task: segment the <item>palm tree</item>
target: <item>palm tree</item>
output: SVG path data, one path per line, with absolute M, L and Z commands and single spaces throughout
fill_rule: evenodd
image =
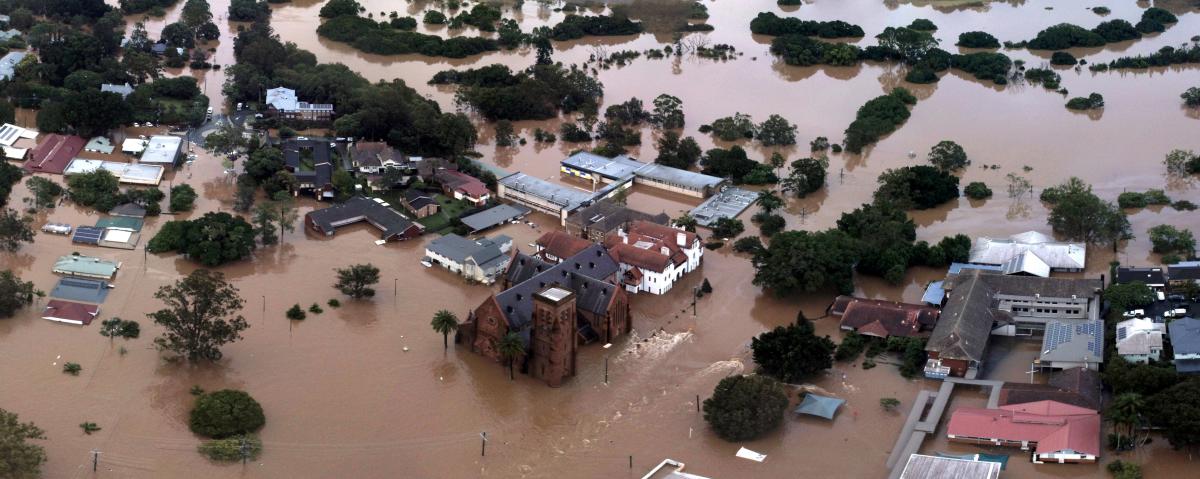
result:
M 508 332 L 501 340 L 498 345 L 498 351 L 507 362 L 510 370 L 510 380 L 515 380 L 514 365 L 514 360 L 525 353 L 525 347 L 520 335 L 514 332 Z
M 764 190 L 758 194 L 755 202 L 765 213 L 770 214 L 775 210 L 783 206 L 783 201 L 773 190 Z
M 1145 402 L 1140 393 L 1123 393 L 1115 397 L 1108 411 L 1108 418 L 1113 421 L 1115 426 L 1123 426 L 1127 429 L 1129 436 L 1133 435 L 1135 426 L 1139 420 L 1141 412 L 1145 406 Z M 1119 448 L 1120 442 L 1120 432 L 1117 433 Z
M 448 349 L 448 334 L 458 329 L 459 324 L 458 319 L 455 314 L 447 310 L 443 309 L 436 312 L 432 318 L 431 325 L 434 331 L 443 334 L 444 344 L 444 349 Z

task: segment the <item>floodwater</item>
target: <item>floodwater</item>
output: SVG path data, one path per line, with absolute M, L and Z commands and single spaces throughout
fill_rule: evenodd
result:
M 707 428 L 695 405 L 725 375 L 753 370 L 746 344 L 757 333 L 790 322 L 801 309 L 810 318 L 821 316 L 833 292 L 778 299 L 752 285 L 749 261 L 726 248 L 707 252 L 704 266 L 663 297 L 634 297 L 634 334 L 606 350 L 594 345 L 582 349 L 578 377 L 556 390 L 523 376 L 511 382 L 502 367 L 460 350 L 436 351 L 442 339 L 429 328 L 429 317 L 442 308 L 464 316 L 491 291 L 417 263 L 429 238 L 379 247 L 372 228 L 358 225 L 327 239 L 298 230 L 284 235 L 284 244 L 257 250 L 253 259 L 219 268 L 240 288 L 251 327 L 216 365 L 165 364 L 150 342 L 161 331 L 143 316 L 160 307 L 152 292 L 196 268 L 179 257 L 71 245 L 67 238 L 41 234 L 15 254 L 0 253 L 0 267 L 12 269 L 44 291 L 53 287 L 52 262 L 72 250 L 124 262 L 100 316 L 140 320 L 143 337 L 111 344 L 92 326 L 80 328 L 40 320 L 34 307 L 0 323 L 0 404 L 47 430 L 47 477 L 83 477 L 90 474 L 91 450 L 99 450 L 100 477 L 637 477 L 666 456 L 688 463 L 691 472 L 713 477 L 878 477 L 904 418 L 878 408 L 879 397 L 897 397 L 905 405 L 932 382 L 904 380 L 886 363 L 870 370 L 844 363 L 812 382 L 849 402 L 834 422 L 787 416 L 783 428 L 744 446 L 769 455 L 763 464 L 732 457 L 740 445 L 717 439 Z M 869 200 L 880 171 L 917 162 L 934 143 L 949 138 L 963 145 L 974 162 L 962 180 L 988 182 L 998 196 L 983 202 L 965 200 L 914 214 L 923 240 L 951 234 L 1005 235 L 1032 229 L 1047 231 L 1044 206 L 1034 199 L 1011 200 L 1003 194 L 1005 174 L 1025 175 L 1039 190 L 1075 174 L 1110 200 L 1121 191 L 1165 186 L 1174 198 L 1200 202 L 1195 182 L 1167 181 L 1160 160 L 1172 148 L 1200 149 L 1200 114 L 1180 108 L 1179 94 L 1200 79 L 1194 68 L 1168 68 L 1132 73 L 1059 72 L 1072 95 L 1102 92 L 1108 105 L 1097 118 L 1068 112 L 1063 96 L 1035 87 L 998 87 L 950 71 L 937 85 L 909 86 L 921 99 L 907 123 L 863 155 L 832 155 L 828 188 L 786 207 L 790 228 L 829 228 L 841 213 Z M 798 125 L 801 145 L 819 135 L 838 141 L 860 104 L 904 82 L 901 69 L 880 65 L 804 68 L 782 65 L 768 54 L 769 38 L 750 35 L 747 23 L 758 11 L 782 11 L 770 0 L 707 2 L 716 30 L 706 36 L 710 44 L 730 43 L 745 55 L 726 62 L 689 57 L 637 61 L 599 72 L 609 103 L 670 93 L 684 100 L 688 132 L 708 148 L 715 144 L 697 126 L 741 110 L 759 121 L 776 112 Z M 820 0 L 786 13 L 810 19 L 842 19 L 861 25 L 869 34 L 919 18 L 932 19 L 947 51 L 961 31 L 983 29 L 1006 41 L 1028 39 L 1045 27 L 1065 20 L 1090 27 L 1102 19 L 1084 8 L 1043 0 L 940 9 L 928 5 L 862 0 Z M 343 62 L 372 80 L 400 78 L 447 109 L 453 108 L 453 90 L 425 84 L 436 70 L 501 63 L 519 68 L 533 63 L 532 51 L 497 52 L 461 60 L 367 55 L 315 35 L 320 0 L 273 4 L 273 25 L 282 38 L 314 52 L 321 62 Z M 246 466 L 212 464 L 194 452 L 199 440 L 186 429 L 191 386 L 246 389 L 262 403 L 268 416 L 261 459 Z M 367 261 L 382 269 L 377 295 L 294 323 L 283 318 L 286 308 L 340 297 L 332 287 L 334 268 Z M 483 161 L 557 180 L 557 162 L 577 144 L 496 148 L 488 126 L 481 127 Z M 201 195 L 196 214 L 231 208 L 233 187 L 216 160 L 202 151 L 196 165 L 173 173 L 167 184 L 190 182 Z M 1173 7 L 1181 21 L 1160 36 L 1078 52 L 1092 63 L 1180 44 L 1200 31 L 1200 13 Z M 1200 228 L 1199 214 L 1153 208 L 1130 214 L 1137 238 L 1123 248 L 1118 259 L 1131 265 L 1156 262 L 1144 230 L 1161 223 Z M 598 50 L 651 49 L 671 42 L 670 35 L 646 35 L 556 43 L 555 60 L 577 64 Z M 913 302 L 939 271 L 914 267 L 900 287 L 870 277 L 857 280 L 860 295 Z M 1133 456 L 1151 477 L 1183 477 L 1195 465 L 1160 441 Z M 1035 472 L 1057 476 L 1106 477 L 1100 466 L 1032 466 L 1014 449 L 1007 477 L 1026 477 Z M 632 207 L 677 215 L 696 202 L 639 188 L 628 198 Z M 991 377 L 1020 381 L 1037 345 L 1019 342 L 1000 347 L 1007 360 Z M 549 217 L 535 215 L 539 228 L 512 224 L 497 230 L 524 246 L 553 225 Z M 555 23 L 562 15 L 526 1 L 518 17 L 524 29 Z M 38 217 L 38 226 L 46 221 L 91 224 L 96 216 L 65 204 Z M 366 10 L 419 16 L 431 3 L 368 0 Z M 1136 19 L 1147 3 L 1105 1 L 1114 18 Z M 1093 247 L 1088 262 L 1092 276 L 1106 271 L 1112 253 Z M 716 291 L 690 310 L 689 292 L 707 276 Z M 213 11 L 224 36 L 237 26 L 223 19 L 228 0 L 213 0 Z M 232 40 L 226 35 L 215 47 L 217 63 L 230 64 Z M 221 71 L 199 73 L 216 104 Z M 654 158 L 652 132 L 646 130 L 635 157 Z M 535 127 L 556 129 L 560 120 L 516 124 L 528 138 Z M 1005 52 L 1034 66 L 1047 60 L 1043 53 Z M 973 450 L 934 439 L 922 451 Z M 84 366 L 78 378 L 60 373 L 65 360 Z M 839 337 L 835 323 L 817 319 L 818 332 Z M 965 392 L 955 405 L 979 405 L 983 397 Z M 148 239 L 169 216 L 149 220 L 143 236 Z M 103 430 L 85 436 L 76 425 L 95 421 Z M 765 158 L 774 150 L 746 144 L 754 157 Z M 147 22 L 153 37 L 171 20 Z M 487 432 L 486 457 L 480 457 L 480 432 Z M 790 158 L 808 154 L 801 148 L 784 148 Z M 11 205 L 29 195 L 17 187 Z M 305 200 L 301 213 L 320 206 Z

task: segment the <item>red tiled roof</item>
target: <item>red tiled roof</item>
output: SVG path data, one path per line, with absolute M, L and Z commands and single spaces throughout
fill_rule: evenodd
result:
M 24 164 L 26 171 L 61 174 L 70 162 L 86 145 L 86 141 L 82 137 L 56 134 L 49 134 L 30 153 L 30 159 Z
M 621 243 L 615 243 L 608 247 L 610 254 L 617 262 L 661 273 L 665 271 L 670 262 L 670 258 L 655 250 L 642 249 L 632 245 Z
M 685 236 L 686 247 L 690 247 L 698 237 L 696 233 L 674 228 L 669 226 L 657 224 L 646 220 L 639 220 L 631 222 L 628 232 L 657 238 L 672 244 L 676 244 L 677 235 L 682 232 Z
M 436 175 L 439 180 L 450 188 L 473 198 L 479 198 L 489 194 L 487 187 L 481 180 L 466 174 L 457 171 L 449 170 L 441 170 Z
M 947 426 L 947 434 L 959 437 L 998 439 L 1009 441 L 1028 441 L 1037 443 L 1036 452 L 1046 454 L 1064 450 L 1069 450 L 1100 456 L 1100 435 L 1101 419 L 1097 411 L 1052 401 L 1036 402 L 1003 406 L 998 409 L 960 408 L 953 413 Z
M 59 300 L 50 300 L 47 304 L 43 312 L 43 318 L 53 320 L 75 322 L 87 325 L 95 318 L 99 310 L 99 306 Z
M 858 329 L 860 333 L 882 337 L 895 336 L 915 337 L 922 329 L 931 327 L 936 323 L 939 311 L 935 308 L 929 306 L 843 296 L 839 296 L 831 309 L 831 314 L 841 316 L 841 328 Z
M 550 231 L 542 235 L 536 242 L 543 250 L 538 253 L 544 252 L 561 260 L 571 257 L 590 246 L 591 242 L 558 230 Z

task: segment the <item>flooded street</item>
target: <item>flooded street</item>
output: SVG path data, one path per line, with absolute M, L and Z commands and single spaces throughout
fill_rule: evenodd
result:
M 0 253 L 0 269 L 11 269 L 46 292 L 54 286 L 53 262 L 74 251 L 124 263 L 100 315 L 140 321 L 140 339 L 110 343 L 96 325 L 75 327 L 39 319 L 42 302 L 0 323 L 0 405 L 47 431 L 45 477 L 91 477 L 91 450 L 101 450 L 99 477 L 532 477 L 638 477 L 666 456 L 687 463 L 689 472 L 717 478 L 788 477 L 879 477 L 904 417 L 879 408 L 879 398 L 897 397 L 905 410 L 920 389 L 936 389 L 938 382 L 904 379 L 888 363 L 869 370 L 844 362 L 812 382 L 848 402 L 833 422 L 788 414 L 781 429 L 748 444 L 725 443 L 710 431 L 695 407 L 725 375 L 754 370 L 747 346 L 751 336 L 794 320 L 798 311 L 820 318 L 835 295 L 834 291 L 779 299 L 750 284 L 754 272 L 747 258 L 726 248 L 705 252 L 704 265 L 661 298 L 642 293 L 632 299 L 634 333 L 609 348 L 581 347 L 577 376 L 556 390 L 524 375 L 511 382 L 505 369 L 463 349 L 436 350 L 441 338 L 429 326 L 434 312 L 447 308 L 463 318 L 493 290 L 418 263 L 433 236 L 376 247 L 376 230 L 361 224 L 325 238 L 301 229 L 283 234 L 283 244 L 255 250 L 253 259 L 218 268 L 240 289 L 250 327 L 217 364 L 195 366 L 163 362 L 151 342 L 162 331 L 144 316 L 161 307 L 153 292 L 197 268 L 181 257 L 70 244 L 69 238 L 40 233 L 17 253 Z M 1161 158 L 1173 148 L 1200 150 L 1200 114 L 1181 108 L 1180 92 L 1200 84 L 1196 67 L 1098 73 L 1056 68 L 1072 97 L 1101 92 L 1107 105 L 1098 117 L 1070 112 L 1063 96 L 1037 86 L 995 85 L 952 70 L 934 85 L 906 85 L 902 67 L 869 63 L 854 67 L 792 67 L 769 55 L 770 37 L 749 34 L 749 21 L 761 10 L 813 20 L 844 20 L 864 27 L 863 47 L 883 28 L 927 17 L 940 27 L 935 35 L 952 54 L 958 33 L 983 29 L 1003 40 L 1024 41 L 1054 23 L 1073 22 L 1090 28 L 1103 19 L 1079 4 L 1038 0 L 988 3 L 978 8 L 937 9 L 922 1 L 822 0 L 782 11 L 773 0 L 704 0 L 716 30 L 704 36 L 709 44 L 729 43 L 744 55 L 726 62 L 691 56 L 634 60 L 628 65 L 599 71 L 607 104 L 668 93 L 683 99 L 689 134 L 705 148 L 729 146 L 697 132 L 698 126 L 740 111 L 759 121 L 776 112 L 798 126 L 798 146 L 780 149 L 790 160 L 809 155 L 806 142 L 823 135 L 836 143 L 862 103 L 897 86 L 909 87 L 920 99 L 907 123 L 861 155 L 832 154 L 827 187 L 804 199 L 790 198 L 784 215 L 793 230 L 833 227 L 840 214 L 870 200 L 881 171 L 922 161 L 931 146 L 946 138 L 962 145 L 973 161 L 961 181 L 985 181 L 997 194 L 987 201 L 959 200 L 935 209 L 912 213 L 920 238 L 935 241 L 946 235 L 1005 236 L 1032 229 L 1047 232 L 1046 209 L 1036 198 L 1010 199 L 1004 194 L 1007 173 L 1025 176 L 1038 190 L 1078 175 L 1109 201 L 1123 191 L 1165 187 L 1170 197 L 1200 203 L 1199 182 L 1167 181 Z M 533 64 L 534 51 L 524 49 L 453 60 L 407 55 L 369 55 L 316 36 L 320 0 L 272 4 L 272 25 L 282 39 L 314 52 L 320 62 L 343 63 L 373 81 L 399 78 L 451 111 L 454 89 L 425 84 L 436 71 L 503 63 L 517 69 Z M 192 386 L 244 389 L 261 402 L 267 416 L 261 459 L 246 466 L 214 464 L 195 452 L 199 439 L 186 428 Z M 1145 230 L 1160 223 L 1200 229 L 1200 213 L 1149 207 L 1129 215 L 1136 237 L 1116 256 L 1102 248 L 1089 248 L 1088 275 L 1106 273 L 1113 259 L 1132 265 L 1158 264 Z M 559 182 L 557 163 L 571 151 L 593 145 L 563 143 L 505 148 L 494 146 L 491 126 L 479 121 L 482 161 Z M 198 149 L 197 163 L 174 172 L 163 185 L 190 183 L 202 197 L 189 217 L 232 208 L 234 186 L 217 159 Z M 1169 2 L 1180 21 L 1164 33 L 1101 48 L 1072 50 L 1091 64 L 1179 45 L 1200 32 L 1200 11 Z M 555 61 L 581 64 L 601 46 L 608 52 L 659 48 L 672 42 L 671 35 L 650 34 L 555 43 Z M 857 295 L 915 302 L 940 270 L 913 267 L 900 287 L 872 277 L 857 277 Z M 1198 465 L 1160 440 L 1132 455 L 1150 477 L 1189 477 Z M 371 300 L 351 301 L 332 288 L 335 268 L 370 262 L 381 269 L 377 295 Z M 1005 476 L 1108 477 L 1101 466 L 1035 466 L 1017 449 L 1003 449 L 1011 458 Z M 638 187 L 627 199 L 634 209 L 676 216 L 699 202 Z M 1027 382 L 1023 368 L 1039 345 L 1017 341 L 997 348 L 1011 360 L 991 378 Z M 234 23 L 225 20 L 229 0 L 209 0 L 222 36 L 212 63 L 231 66 Z M 547 215 L 533 215 L 537 228 L 518 223 L 488 233 L 510 235 L 520 249 L 557 224 Z M 563 14 L 528 0 L 516 17 L 524 30 L 558 23 Z M 37 223 L 94 224 L 98 216 L 69 204 L 37 216 Z M 393 10 L 418 18 L 433 2 L 361 1 L 376 16 Z M 196 75 L 217 108 L 224 70 L 195 73 L 186 68 L 165 73 Z M 1150 2 L 1099 1 L 1113 10 L 1105 19 L 1135 20 Z M 316 302 L 326 310 L 303 321 L 288 321 L 284 310 Z M 631 155 L 652 162 L 655 132 L 647 128 Z M 146 24 L 152 38 L 179 15 L 182 2 Z M 1048 63 L 1049 52 L 1001 50 L 1033 67 Z M 519 133 L 531 140 L 534 128 L 557 131 L 559 120 L 515 122 Z M 944 428 L 921 451 L 972 451 L 978 448 L 945 444 Z M 950 407 L 983 405 L 984 396 L 964 388 Z M 707 278 L 715 289 L 692 309 L 689 292 Z M 769 456 L 762 464 L 733 457 L 741 445 Z M 147 219 L 143 246 L 171 215 Z M 841 338 L 834 320 L 818 319 L 817 332 Z M 743 143 L 756 160 L 777 150 Z M 79 377 L 61 373 L 65 360 L 83 365 Z M 10 206 L 30 195 L 22 184 L 13 189 Z M 101 431 L 84 436 L 77 424 L 96 422 Z M 300 215 L 324 204 L 303 199 Z M 480 432 L 489 436 L 485 457 L 480 457 Z M 446 35 L 445 29 L 419 25 L 418 31 Z M 343 301 L 338 309 L 323 306 L 332 297 Z M 24 111 L 18 122 L 34 124 Z

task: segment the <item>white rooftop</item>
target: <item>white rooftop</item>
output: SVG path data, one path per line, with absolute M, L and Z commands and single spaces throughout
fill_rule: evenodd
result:
M 10 124 L 5 123 L 0 128 L 0 145 L 5 146 L 11 146 L 17 141 L 22 138 L 32 140 L 36 139 L 38 132 Z
M 1082 243 L 1057 242 L 1045 235 L 1034 231 L 1030 231 L 1005 238 L 993 238 L 983 237 L 977 238 L 971 249 L 969 262 L 977 264 L 1005 265 L 1015 258 L 1029 252 L 1052 270 L 1081 270 L 1085 267 L 1086 245 Z M 1028 262 L 1030 268 L 1041 267 L 1030 259 L 1021 259 L 1019 267 Z
M 1152 349 L 1162 350 L 1163 344 L 1163 337 L 1167 326 L 1163 323 L 1157 323 L 1148 318 L 1135 318 L 1119 322 L 1116 327 L 1116 341 L 1118 353 L 1122 355 L 1143 355 L 1150 354 Z
M 150 138 L 140 159 L 141 163 L 165 164 L 172 165 L 176 162 L 177 156 L 180 151 L 183 141 L 181 137 L 161 135 L 157 135 Z
M 144 185 L 158 185 L 165 169 L 160 165 L 135 164 L 76 158 L 72 160 L 62 173 L 67 176 L 75 174 L 87 173 L 101 169 L 107 170 L 119 179 L 121 183 Z

